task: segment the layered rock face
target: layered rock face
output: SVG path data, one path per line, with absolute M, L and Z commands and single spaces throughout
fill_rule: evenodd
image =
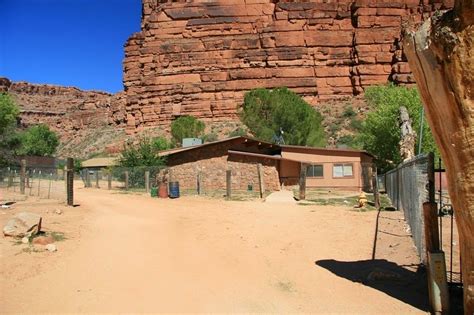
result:
M 77 136 L 77 132 L 83 130 L 91 129 L 104 126 L 113 126 L 118 127 L 124 125 L 125 121 L 125 98 L 123 93 L 112 95 L 104 92 L 90 91 L 83 91 L 73 87 L 66 87 L 42 84 L 34 84 L 23 82 L 12 82 L 5 78 L 0 78 L 0 92 L 7 92 L 13 97 L 20 108 L 20 112 L 21 124 L 25 127 L 36 124 L 41 123 L 47 124 L 60 135 L 62 142 L 66 142 L 72 138 Z
M 189 114 L 205 120 L 218 120 L 236 119 L 236 110 L 241 103 L 245 92 L 256 87 L 268 88 L 285 86 L 300 94 L 312 105 L 328 99 L 349 97 L 361 93 L 365 87 L 390 81 L 402 84 L 413 84 L 414 80 L 404 57 L 400 40 L 402 25 L 405 21 L 419 22 L 437 9 L 444 9 L 452 6 L 452 0 L 342 0 L 336 1 L 310 0 L 303 2 L 291 2 L 270 0 L 174 1 L 143 0 L 141 32 L 131 35 L 125 46 L 124 77 L 127 129 L 132 132 L 148 127 L 167 125 L 177 116 Z

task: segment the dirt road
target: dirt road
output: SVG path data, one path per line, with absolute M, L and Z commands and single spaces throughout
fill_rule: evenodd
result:
M 62 313 L 93 312 L 204 312 L 353 313 L 394 314 L 423 313 L 423 302 L 407 300 L 373 283 L 362 284 L 353 280 L 365 272 L 366 260 L 371 259 L 376 212 L 357 212 L 349 208 L 293 205 L 272 203 L 228 201 L 189 197 L 172 200 L 154 199 L 144 196 L 80 188 L 76 193 L 76 200 L 80 206 L 66 211 L 61 228 L 76 227 L 76 232 L 69 233 L 69 239 L 58 244 L 59 251 L 55 253 L 13 253 L 11 241 L 2 240 L 2 263 L 0 305 L 1 312 L 58 312 Z M 397 255 L 394 249 L 395 256 L 400 257 L 398 264 L 408 264 L 413 261 L 414 251 Z M 397 248 L 410 251 L 410 239 L 405 236 L 397 241 Z M 398 283 L 400 290 L 413 290 L 412 282 Z M 387 244 L 379 242 L 379 246 L 388 248 Z

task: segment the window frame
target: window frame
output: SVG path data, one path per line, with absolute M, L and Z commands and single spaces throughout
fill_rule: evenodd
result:
M 306 177 L 309 178 L 324 178 L 324 164 L 311 164 L 306 166 Z M 322 175 L 320 176 L 308 176 L 308 171 L 310 167 L 314 167 L 315 166 L 320 166 L 322 171 Z M 314 173 L 314 168 L 313 170 L 313 175 Z
M 343 163 L 333 163 L 332 168 L 332 178 L 335 179 L 348 179 L 353 178 L 355 177 L 354 172 L 354 163 L 350 162 L 351 163 L 347 163 L 341 162 Z M 342 171 L 343 175 L 341 176 L 335 176 L 334 172 L 334 168 L 337 166 L 342 166 Z M 344 175 L 344 167 L 350 165 L 352 170 L 352 175 Z

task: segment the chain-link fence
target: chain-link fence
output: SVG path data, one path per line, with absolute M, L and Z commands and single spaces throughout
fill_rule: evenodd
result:
M 20 167 L 8 167 L 0 169 L 0 189 L 1 189 L 8 194 L 20 194 L 28 196 L 33 196 L 44 199 L 49 199 L 66 200 L 66 187 L 64 170 L 53 167 L 26 167 L 24 175 L 24 185 L 22 188 L 22 173 Z
M 394 207 L 404 211 L 405 219 L 409 226 L 417 251 L 422 262 L 426 263 L 424 226 L 423 203 L 431 201 L 430 200 L 429 173 L 432 167 L 432 155 L 419 155 L 409 161 L 402 163 L 395 169 L 383 175 L 378 181 L 383 182 L 383 186 Z

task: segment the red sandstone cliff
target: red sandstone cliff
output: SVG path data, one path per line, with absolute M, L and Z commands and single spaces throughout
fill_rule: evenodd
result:
M 235 118 L 236 110 L 241 103 L 244 92 L 255 87 L 270 87 L 286 86 L 304 96 L 307 101 L 314 105 L 323 100 L 357 95 L 367 86 L 392 81 L 403 84 L 415 83 L 403 54 L 400 40 L 402 24 L 409 19 L 417 23 L 437 9 L 444 9 L 452 6 L 452 1 L 431 0 L 343 0 L 335 1 L 311 0 L 303 2 L 276 1 L 272 0 L 172 1 L 143 0 L 141 32 L 132 35 L 125 45 L 124 78 L 127 128 L 130 132 L 159 125 L 168 125 L 175 116 L 190 114 L 206 120 L 218 121 Z
M 46 124 L 59 134 L 61 140 L 60 155 L 72 155 L 68 152 L 62 152 L 62 148 L 68 144 L 77 150 L 79 144 L 85 141 L 94 130 L 114 129 L 123 127 L 125 123 L 125 98 L 123 92 L 112 95 L 104 92 L 92 91 L 83 91 L 73 87 L 66 87 L 43 84 L 33 84 L 25 82 L 12 82 L 5 78 L 0 78 L 0 92 L 8 92 L 20 107 L 21 126 L 26 127 L 40 123 Z M 72 152 L 77 157 L 82 157 L 97 150 L 103 150 L 103 148 L 90 148 L 80 152 Z

